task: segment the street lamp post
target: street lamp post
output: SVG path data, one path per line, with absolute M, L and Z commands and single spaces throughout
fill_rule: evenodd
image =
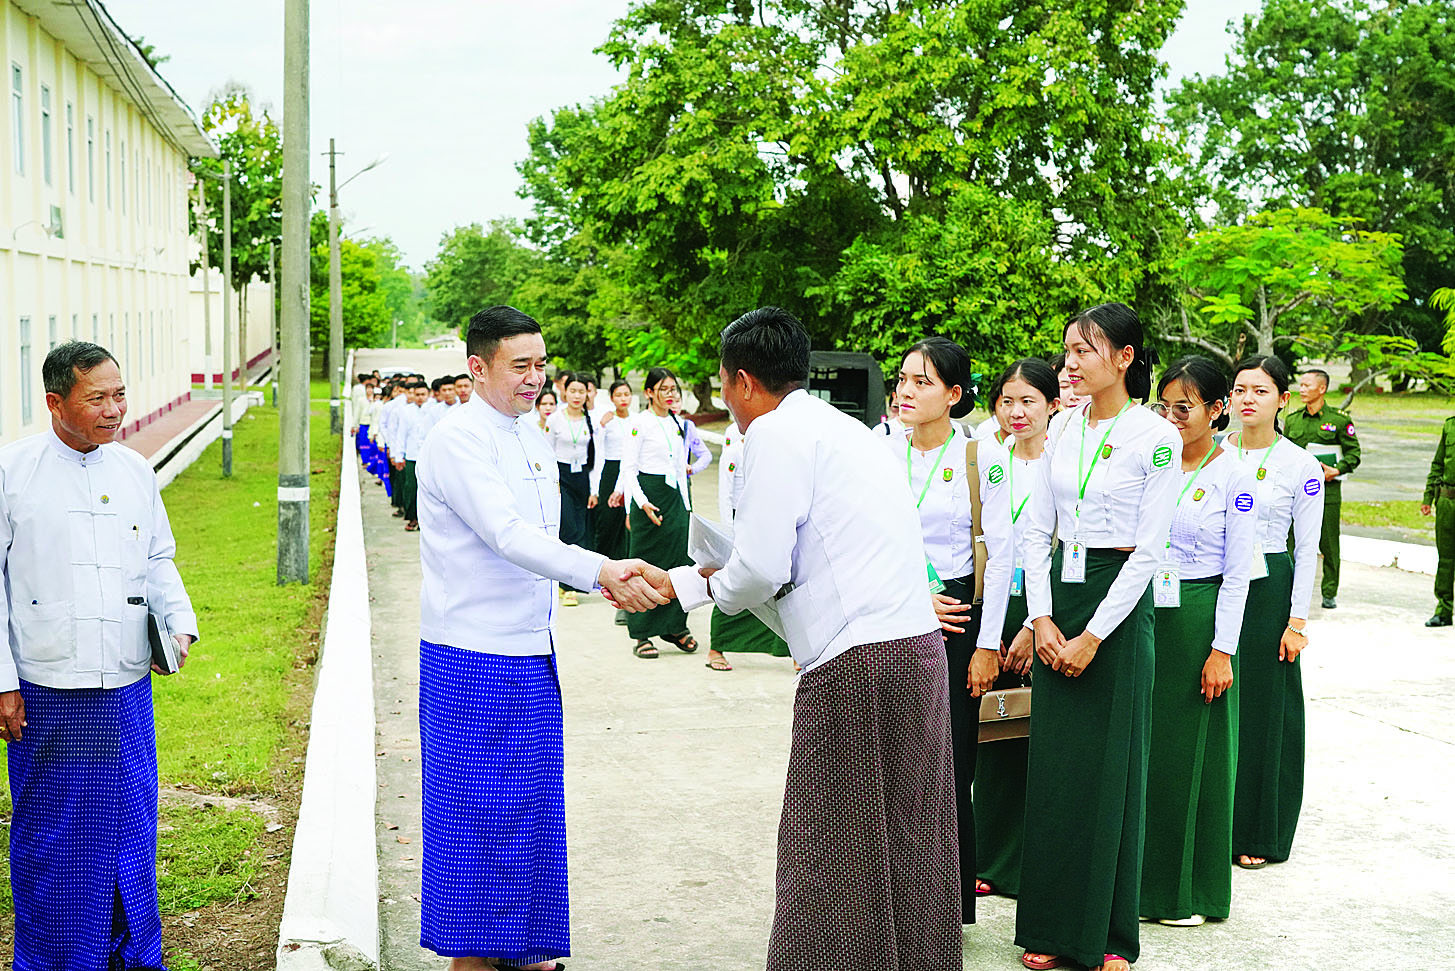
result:
M 285 0 L 284 101 L 281 324 L 280 333 L 280 440 L 278 476 L 277 583 L 308 582 L 309 574 L 309 273 L 309 210 L 310 206 L 309 151 L 309 0 Z
M 345 365 L 341 287 L 341 259 L 339 241 L 339 230 L 341 218 L 337 191 L 359 176 L 381 164 L 388 156 L 380 156 L 340 184 L 336 183 L 336 151 L 334 138 L 329 139 L 330 198 L 328 226 L 329 255 L 330 333 L 328 368 L 330 379 L 330 426 L 332 434 L 339 435 L 343 433 L 342 408 L 342 396 L 348 391 L 343 370 Z

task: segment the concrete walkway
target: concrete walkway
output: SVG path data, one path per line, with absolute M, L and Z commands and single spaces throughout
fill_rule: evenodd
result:
M 568 825 L 572 872 L 573 971 L 685 968 L 748 971 L 762 969 L 771 914 L 775 836 L 785 769 L 794 679 L 787 660 L 730 654 L 737 670 L 723 675 L 705 670 L 703 653 L 687 657 L 667 647 L 658 661 L 631 658 L 628 639 L 600 598 L 588 598 L 560 620 L 560 656 L 566 715 Z M 1455 822 L 1450 812 L 1455 732 L 1455 634 L 1420 627 L 1431 608 L 1428 578 L 1348 564 L 1338 611 L 1315 611 L 1305 669 L 1309 707 L 1308 780 L 1303 819 L 1292 862 L 1257 872 L 1234 871 L 1234 916 L 1229 922 L 1188 930 L 1144 924 L 1141 969 L 1315 969 L 1444 962 L 1455 949 Z M 372 603 L 376 690 L 382 962 L 387 970 L 444 969 L 448 962 L 417 947 L 420 849 L 417 696 L 417 539 L 391 518 L 381 490 L 368 479 L 362 488 Z M 1011 899 L 982 900 L 979 925 L 966 929 L 966 968 L 1019 968 Z M 699 488 L 698 506 L 714 510 L 711 469 Z M 707 616 L 699 611 L 690 622 L 705 643 Z

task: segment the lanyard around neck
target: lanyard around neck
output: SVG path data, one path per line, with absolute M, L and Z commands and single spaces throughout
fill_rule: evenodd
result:
M 1129 399 L 1109 423 L 1094 454 L 1090 467 L 1083 472 L 1084 454 L 1084 446 L 1089 426 L 1089 417 L 1090 405 L 1088 405 L 1087 413 L 1084 417 L 1078 457 L 1078 479 L 1079 487 L 1076 513 L 1079 518 L 1080 505 L 1084 498 L 1090 478 L 1111 434 L 1120 418 L 1131 407 L 1132 403 Z
M 1012 504 L 1014 502 L 1014 472 L 1016 461 L 1016 457 L 1012 448 L 1009 458 L 1009 470 L 1007 478 L 1007 486 Z M 1017 523 L 1019 518 L 1028 502 L 1030 497 L 1029 491 L 1018 507 L 1013 508 L 1011 516 L 1013 525 Z
M 579 435 L 576 428 L 574 427 L 577 423 L 566 412 L 564 419 L 567 425 L 573 446 L 579 444 Z M 580 423 L 582 430 L 585 430 L 585 422 L 589 420 L 589 416 L 584 414 Z
M 1184 486 L 1177 500 L 1178 507 L 1189 490 L 1196 482 L 1203 468 L 1212 456 L 1217 450 L 1217 446 L 1215 442 L 1213 446 L 1205 455 L 1194 471 L 1192 477 Z
M 1278 442 L 1278 435 L 1275 433 L 1274 441 L 1264 452 L 1259 461 L 1259 467 L 1257 473 L 1257 479 L 1261 481 L 1265 478 L 1267 469 L 1267 461 L 1272 451 L 1276 446 Z M 1240 462 L 1244 459 L 1243 438 L 1243 434 L 1240 430 L 1239 435 L 1239 456 Z
M 936 455 L 935 461 L 917 501 L 916 508 L 918 509 L 927 495 L 930 485 L 939 469 L 940 463 L 955 435 L 953 426 L 949 436 Z M 912 471 L 911 456 L 913 447 L 911 442 L 907 440 L 906 462 L 907 474 L 907 480 L 912 488 Z

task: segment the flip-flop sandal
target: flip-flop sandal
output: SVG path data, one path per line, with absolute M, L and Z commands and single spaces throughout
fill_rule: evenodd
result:
M 636 644 L 632 649 L 635 656 L 642 659 L 657 659 L 660 655 L 658 650 L 652 642 L 644 639 Z
M 684 653 L 690 654 L 695 653 L 699 646 L 694 637 L 688 632 L 685 631 L 677 635 L 664 637 L 662 638 L 672 644 Z
M 406 523 L 404 527 L 405 531 L 409 531 L 411 532 L 420 530 L 418 523 Z
M 1112 961 L 1121 961 L 1127 963 L 1130 968 L 1130 961 L 1122 956 L 1113 954 L 1105 954 L 1102 967 L 1104 970 L 1106 965 Z
M 1043 961 L 1037 961 L 1030 958 L 1030 952 L 1024 952 L 1020 959 L 1022 964 L 1033 971 L 1050 971 L 1050 969 L 1058 968 L 1064 965 L 1063 959 L 1058 956 L 1049 956 L 1047 960 Z
M 725 657 L 710 658 L 705 666 L 710 669 L 715 671 L 726 672 L 734 670 Z
M 988 881 L 977 879 L 975 892 L 977 896 L 995 895 L 996 891 L 993 885 Z
M 1258 870 L 1266 867 L 1270 864 L 1266 858 L 1260 863 L 1243 863 L 1237 860 L 1234 861 L 1235 865 L 1246 870 Z

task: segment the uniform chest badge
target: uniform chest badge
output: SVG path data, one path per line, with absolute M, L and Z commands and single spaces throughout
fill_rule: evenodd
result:
M 110 500 L 108 495 L 104 494 L 100 496 L 100 500 L 102 504 L 109 504 Z
M 735 463 L 728 463 L 728 472 L 735 472 Z
M 948 483 L 952 481 L 953 477 L 953 469 L 949 468 L 945 468 L 943 471 L 943 480 Z
M 1333 424 L 1325 424 L 1321 426 L 1321 430 L 1327 432 L 1334 432 L 1337 430 Z
M 538 462 L 534 463 L 534 467 L 537 472 L 542 471 L 542 465 Z
M 1194 492 L 1192 498 L 1194 502 L 1201 501 L 1205 495 L 1205 490 L 1201 488 L 1197 488 Z
M 1257 480 L 1261 481 L 1266 478 L 1267 470 L 1266 468 L 1259 468 L 1256 473 Z
M 1103 447 L 1101 454 L 1103 459 L 1110 459 L 1113 452 L 1113 445 L 1108 444 Z
M 632 436 L 637 436 L 639 433 L 639 429 L 634 428 L 631 432 Z

